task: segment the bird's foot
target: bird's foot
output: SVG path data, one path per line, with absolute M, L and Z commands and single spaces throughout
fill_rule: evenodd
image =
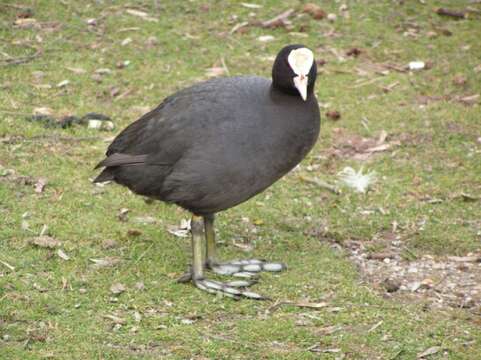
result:
M 263 260 L 253 259 L 247 260 L 237 260 L 228 262 L 224 262 L 208 261 L 206 267 L 210 269 L 214 272 L 221 275 L 230 275 L 232 276 L 250 278 L 257 277 L 259 272 L 280 272 L 286 270 L 287 268 L 285 264 L 273 262 L 268 262 Z
M 245 289 L 257 282 L 254 280 L 238 280 L 227 282 L 222 282 L 214 280 L 205 279 L 204 277 L 199 279 L 192 279 L 196 287 L 202 290 L 210 293 L 219 294 L 230 297 L 235 299 L 246 298 L 258 300 L 268 300 L 268 298 L 261 295 L 257 293 Z
M 248 280 L 236 280 L 224 282 L 202 278 L 195 279 L 191 269 L 190 269 L 176 280 L 180 283 L 186 283 L 192 281 L 196 287 L 207 292 L 227 296 L 235 299 L 246 298 L 261 300 L 268 300 L 268 298 L 257 293 L 245 289 L 257 283 L 257 278 L 252 278 Z

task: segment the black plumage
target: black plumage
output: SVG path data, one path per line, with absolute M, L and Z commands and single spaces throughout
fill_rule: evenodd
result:
M 318 104 L 313 91 L 316 75 L 316 66 L 314 61 L 308 75 L 307 97 L 304 102 L 291 79 L 296 76 L 286 60 L 291 51 L 304 46 L 291 44 L 280 51 L 273 66 L 272 80 L 254 76 L 218 78 L 193 85 L 166 98 L 159 106 L 131 124 L 119 134 L 108 148 L 106 158 L 96 167 L 106 167 L 94 181 L 99 182 L 112 180 L 129 188 L 135 193 L 178 205 L 197 215 L 207 216 L 229 208 L 245 201 L 264 190 L 292 169 L 303 159 L 313 146 L 318 137 L 320 121 Z

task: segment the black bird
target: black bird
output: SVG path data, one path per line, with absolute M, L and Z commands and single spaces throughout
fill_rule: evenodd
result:
M 199 83 L 167 97 L 159 106 L 125 128 L 115 139 L 106 152 L 107 157 L 96 166 L 105 168 L 94 182 L 114 181 L 127 187 L 135 193 L 170 203 L 175 203 L 193 214 L 191 222 L 193 266 L 186 280 L 191 280 L 198 288 L 213 293 L 221 293 L 235 298 L 244 297 L 259 299 L 264 297 L 245 289 L 254 282 L 247 280 L 224 282 L 205 279 L 204 270 L 208 268 L 220 274 L 250 277 L 261 271 L 281 271 L 286 267 L 282 264 L 255 260 L 245 260 L 221 263 L 217 260 L 213 223 L 215 214 L 241 203 L 266 189 L 296 166 L 309 152 L 317 140 L 320 126 L 320 117 L 318 103 L 313 91 L 317 71 L 312 52 L 303 45 L 289 45 L 280 50 L 272 67 L 272 81 L 262 77 L 250 76 L 219 78 Z M 207 245 L 203 249 L 204 230 Z

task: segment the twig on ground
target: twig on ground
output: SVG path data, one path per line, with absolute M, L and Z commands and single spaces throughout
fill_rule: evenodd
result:
M 439 8 L 435 10 L 438 15 L 451 17 L 457 19 L 462 19 L 466 18 L 466 14 L 464 11 L 460 11 L 443 8 Z
M 236 24 L 230 31 L 230 32 L 228 33 L 233 34 L 242 28 L 248 26 L 249 24 L 249 22 L 243 22 Z
M 284 12 L 269 20 L 263 21 L 260 25 L 264 28 L 273 28 L 283 26 L 287 25 L 286 24 L 286 20 L 294 13 L 294 9 L 289 9 Z
M 385 77 L 377 77 L 379 78 L 374 78 L 364 82 L 358 84 L 353 86 L 350 86 L 351 89 L 353 89 L 365 86 L 371 84 L 380 80 L 384 78 Z
M 39 51 L 35 53 L 35 54 L 27 56 L 15 58 L 11 58 L 5 59 L 0 60 L 0 66 L 18 65 L 26 63 L 31 61 L 40 56 L 41 52 Z
M 15 269 L 15 267 L 9 264 L 8 263 L 1 260 L 0 259 L 0 263 L 4 265 L 6 267 L 12 271 L 16 270 Z
M 306 182 L 317 186 L 327 190 L 337 195 L 341 194 L 341 192 L 338 188 L 323 181 L 315 178 L 305 177 L 307 176 L 300 175 L 299 177 L 301 180 Z

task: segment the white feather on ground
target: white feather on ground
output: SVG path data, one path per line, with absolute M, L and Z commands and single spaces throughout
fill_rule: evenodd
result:
M 339 177 L 340 182 L 360 193 L 365 193 L 371 185 L 375 183 L 377 179 L 376 177 L 376 173 L 373 171 L 363 174 L 363 169 L 361 168 L 357 173 L 352 167 L 346 167 L 336 175 Z

